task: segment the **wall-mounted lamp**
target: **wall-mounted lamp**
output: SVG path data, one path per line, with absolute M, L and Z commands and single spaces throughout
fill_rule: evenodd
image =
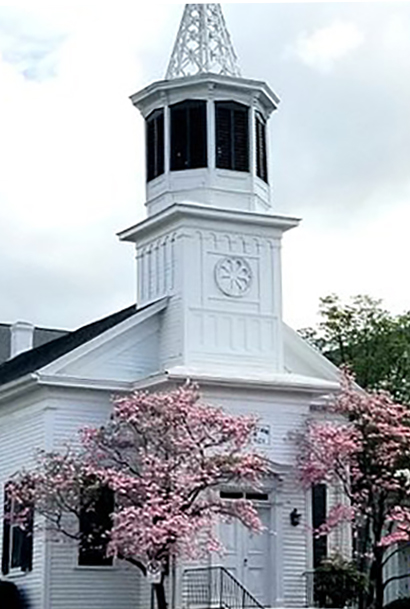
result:
M 300 524 L 301 518 L 302 515 L 298 512 L 297 508 L 294 508 L 290 513 L 290 522 L 292 526 L 297 526 Z

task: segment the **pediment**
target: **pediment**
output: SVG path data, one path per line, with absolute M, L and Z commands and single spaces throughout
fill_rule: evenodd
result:
M 338 382 L 340 378 L 340 371 L 335 365 L 318 351 L 309 345 L 305 340 L 301 338 L 297 332 L 283 322 L 284 365 L 286 372 L 297 375 L 319 379 L 323 381 L 334 381 Z
M 38 372 L 39 378 L 45 378 L 49 381 L 54 378 L 60 382 L 70 379 L 72 385 L 74 379 L 78 379 L 79 383 L 86 381 L 103 382 L 110 382 L 122 384 L 132 383 L 158 371 L 159 363 L 159 346 L 160 314 L 167 304 L 167 300 L 163 299 L 126 320 L 42 368 Z

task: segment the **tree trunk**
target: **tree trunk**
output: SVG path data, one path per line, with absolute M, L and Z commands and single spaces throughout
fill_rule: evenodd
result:
M 383 575 L 383 561 L 384 549 L 376 546 L 373 550 L 374 554 L 374 557 L 371 565 L 369 581 L 369 588 L 366 606 L 375 609 L 382 609 L 383 607 L 384 594 Z
M 160 583 L 157 583 L 153 584 L 157 601 L 157 609 L 167 609 L 167 605 L 165 591 L 164 583 L 163 578 Z
M 375 566 L 374 573 L 374 582 L 375 590 L 374 605 L 375 609 L 382 609 L 383 607 L 384 594 L 383 577 L 383 560 L 382 562 L 383 555 L 383 551 L 380 551 L 380 547 L 375 555 L 375 559 L 374 562 Z

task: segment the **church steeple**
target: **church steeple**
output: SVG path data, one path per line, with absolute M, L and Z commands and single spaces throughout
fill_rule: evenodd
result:
M 267 122 L 271 114 L 277 107 L 279 100 L 265 82 L 241 78 L 235 52 L 219 4 L 188 4 L 185 8 L 165 80 L 155 82 L 131 97 L 132 102 L 141 112 L 146 122 L 146 190 L 148 215 L 155 214 L 177 202 L 187 202 L 219 208 L 264 212 L 271 211 L 270 189 L 268 171 Z
M 186 4 L 165 78 L 172 79 L 202 73 L 214 73 L 231 76 L 240 77 L 241 75 L 236 54 L 219 4 Z
M 166 309 L 156 321 L 158 326 L 147 326 L 147 332 L 159 332 L 158 356 L 161 370 L 178 369 L 181 374 L 191 376 L 192 370 L 243 377 L 252 369 L 256 375 L 283 372 L 283 352 L 281 298 L 281 239 L 283 233 L 297 225 L 298 219 L 274 215 L 270 198 L 267 155 L 267 120 L 280 101 L 265 83 L 244 78 L 239 75 L 236 58 L 219 5 L 186 5 L 166 79 L 154 83 L 132 96 L 131 101 L 142 113 L 146 125 L 147 209 L 149 218 L 119 234 L 122 239 L 135 243 L 137 262 L 137 303 L 142 307 L 165 297 L 169 299 Z

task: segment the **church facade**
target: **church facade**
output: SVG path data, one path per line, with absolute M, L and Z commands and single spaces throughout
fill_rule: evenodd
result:
M 324 512 L 332 498 L 304 491 L 297 483 L 295 434 L 302 432 L 308 417 L 323 416 L 321 403 L 338 388 L 338 371 L 282 321 L 281 250 L 283 233 L 296 227 L 299 219 L 275 214 L 269 186 L 268 123 L 280 101 L 266 83 L 242 77 L 219 4 L 189 4 L 185 10 L 165 80 L 153 83 L 130 98 L 146 123 L 146 220 L 119 233 L 121 239 L 135 244 L 137 264 L 137 304 L 72 332 L 52 334 L 33 344 L 34 329 L 23 323 L 12 328 L 14 351 L 0 366 L 0 480 L 2 492 L 14 472 L 31 465 L 35 449 L 58 449 L 83 425 L 100 425 L 109 417 L 112 394 L 139 389 L 168 390 L 189 378 L 197 382 L 206 401 L 222 406 L 232 413 L 252 413 L 260 418 L 255 442 L 270 459 L 272 475 L 260 492 L 252 496 L 265 528 L 259 536 L 251 535 L 240 523 L 222 524 L 220 533 L 227 553 L 209 558 L 209 565 L 224 565 L 264 607 L 304 607 L 310 602 L 307 578 L 317 551 L 311 532 L 315 509 Z M 148 587 L 135 569 L 123 564 L 83 564 L 75 544 L 49 539 L 36 527 L 29 546 L 5 520 L 1 540 L 3 576 L 25 589 L 33 609 L 129 609 L 149 606 Z M 182 582 L 186 565 L 177 565 L 170 587 L 170 603 L 175 607 L 183 606 Z M 349 547 L 348 533 L 340 533 L 329 540 L 329 547 Z M 232 500 L 239 495 L 232 489 Z

